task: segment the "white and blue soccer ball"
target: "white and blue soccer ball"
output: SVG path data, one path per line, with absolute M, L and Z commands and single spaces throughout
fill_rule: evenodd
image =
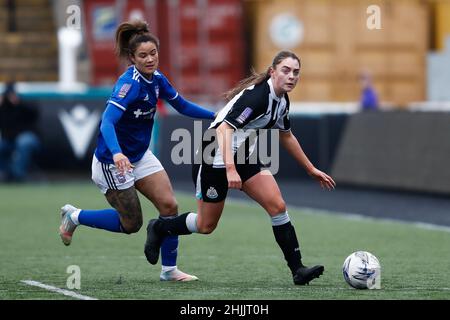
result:
M 379 261 L 376 256 L 366 251 L 356 251 L 349 255 L 345 260 L 343 266 L 343 273 L 345 281 L 354 288 L 359 289 L 381 289 L 381 267 Z

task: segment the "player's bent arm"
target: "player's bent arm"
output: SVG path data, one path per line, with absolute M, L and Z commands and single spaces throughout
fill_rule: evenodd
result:
M 311 175 L 315 168 L 306 155 L 301 147 L 301 146 L 296 137 L 292 134 L 291 130 L 287 131 L 280 131 L 279 138 L 282 145 L 288 152 L 301 166 L 305 168 L 306 172 Z
M 335 181 L 330 176 L 314 167 L 314 166 L 309 160 L 306 155 L 303 151 L 297 139 L 290 130 L 285 132 L 280 132 L 280 141 L 283 146 L 296 160 L 300 165 L 302 165 L 310 176 L 319 182 L 322 188 L 330 190 L 334 189 L 336 185 Z
M 115 130 L 115 125 L 121 117 L 123 113 L 123 111 L 117 107 L 111 104 L 108 104 L 106 109 L 102 117 L 102 122 L 100 128 L 100 130 L 104 138 L 106 144 L 108 148 L 111 152 L 114 155 L 118 153 L 123 153 L 119 145 L 117 137 Z
M 128 158 L 123 154 L 119 144 L 115 130 L 115 124 L 119 121 L 124 111 L 109 103 L 102 118 L 102 123 L 100 129 L 108 148 L 111 152 L 113 156 L 113 160 L 116 167 L 123 173 L 131 169 L 131 164 Z
M 235 166 L 233 156 L 231 144 L 232 138 L 232 134 L 234 130 L 228 123 L 222 122 L 217 128 L 216 130 L 219 148 L 223 157 L 224 165 L 225 163 L 226 168 L 231 170 L 235 170 Z
M 214 112 L 208 110 L 203 108 L 196 104 L 185 99 L 180 95 L 178 94 L 176 98 L 172 100 L 167 100 L 170 105 L 177 110 L 181 114 L 195 118 L 204 119 L 214 119 L 215 115 Z
M 222 122 L 216 129 L 218 145 L 221 152 L 226 169 L 228 184 L 229 188 L 241 189 L 242 185 L 242 182 L 238 173 L 235 166 L 233 154 L 232 149 L 232 134 L 234 130 L 228 123 Z

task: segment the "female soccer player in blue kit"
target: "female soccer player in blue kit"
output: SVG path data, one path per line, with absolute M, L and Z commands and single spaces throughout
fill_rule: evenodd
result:
M 92 162 L 92 179 L 105 195 L 107 200 L 114 209 L 94 210 L 83 210 L 68 204 L 61 208 L 62 220 L 59 231 L 64 245 L 70 245 L 73 233 L 79 224 L 115 232 L 130 234 L 138 231 L 144 222 L 137 190 L 152 202 L 159 212 L 161 219 L 170 219 L 176 217 L 178 213 L 177 203 L 168 176 L 160 162 L 150 151 L 149 147 L 157 101 L 160 98 L 165 100 L 181 114 L 195 118 L 206 119 L 214 119 L 214 113 L 184 99 L 177 92 L 162 73 L 157 70 L 159 59 L 158 55 L 159 41 L 154 35 L 150 34 L 146 23 L 141 21 L 123 22 L 116 31 L 116 49 L 119 57 L 128 59 L 131 64 L 118 80 L 102 117 L 97 147 Z M 162 268 L 160 279 L 164 281 L 185 281 L 198 280 L 195 276 L 187 274 L 179 270 L 176 265 L 178 236 L 166 237 L 161 246 Z

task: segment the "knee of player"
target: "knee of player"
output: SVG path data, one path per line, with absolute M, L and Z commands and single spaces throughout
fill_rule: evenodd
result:
M 172 200 L 168 201 L 167 201 L 161 204 L 161 213 L 172 214 L 174 215 L 178 213 L 178 205 L 175 199 Z
M 269 213 L 274 214 L 286 212 L 286 205 L 283 199 L 280 199 L 270 204 L 269 209 Z
M 141 228 L 143 224 L 143 223 L 142 219 L 135 219 L 137 220 L 130 221 L 126 223 L 122 223 L 122 226 L 125 233 L 128 234 L 137 233 Z
M 199 233 L 204 234 L 210 234 L 216 229 L 217 225 L 218 224 L 202 224 L 197 226 L 198 230 Z

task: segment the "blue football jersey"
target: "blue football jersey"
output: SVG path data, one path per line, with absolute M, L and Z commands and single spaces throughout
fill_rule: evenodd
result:
M 115 126 L 115 131 L 117 136 L 118 142 L 123 154 L 128 157 L 132 163 L 140 160 L 149 147 L 156 109 L 156 105 L 159 98 L 166 100 L 173 100 L 179 95 L 162 73 L 155 71 L 151 80 L 146 78 L 132 65 L 120 76 L 108 101 L 107 104 L 111 104 L 124 111 L 122 116 Z M 98 138 L 97 148 L 95 154 L 99 161 L 105 163 L 113 163 L 112 155 L 105 142 L 103 135 L 100 130 Z

